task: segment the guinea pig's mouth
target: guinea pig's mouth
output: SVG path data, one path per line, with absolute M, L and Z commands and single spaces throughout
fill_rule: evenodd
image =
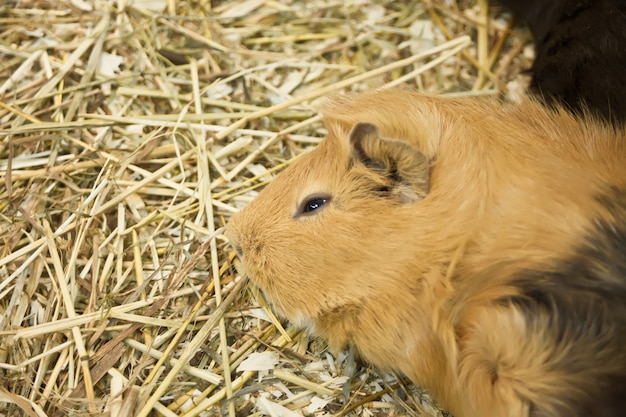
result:
M 248 275 L 248 269 L 246 268 L 244 259 L 243 252 L 240 248 L 236 247 L 233 246 L 233 250 L 234 248 L 236 252 L 236 256 L 233 259 L 233 263 L 235 268 L 237 272 L 243 276 L 244 275 Z
M 236 239 L 228 234 L 226 234 L 227 237 L 231 246 L 237 253 L 239 257 L 243 257 L 244 252 L 238 239 Z

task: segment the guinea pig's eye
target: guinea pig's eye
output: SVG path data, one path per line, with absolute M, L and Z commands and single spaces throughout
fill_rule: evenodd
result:
M 303 201 L 299 208 L 297 215 L 310 215 L 324 206 L 331 200 L 330 196 L 324 195 L 315 195 L 311 196 L 307 196 Z

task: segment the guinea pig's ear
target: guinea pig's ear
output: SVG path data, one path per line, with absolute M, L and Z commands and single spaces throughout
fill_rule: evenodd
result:
M 379 130 L 375 125 L 368 123 L 358 123 L 353 128 L 350 134 L 351 157 L 353 162 L 362 164 L 375 175 L 384 177 L 384 186 L 380 187 L 391 197 L 402 203 L 411 203 L 421 200 L 427 195 L 429 188 L 430 165 L 428 159 L 415 147 L 405 142 L 394 139 L 388 139 L 381 136 Z

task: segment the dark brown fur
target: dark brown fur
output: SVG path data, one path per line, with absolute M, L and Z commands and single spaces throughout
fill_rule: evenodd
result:
M 228 227 L 228 237 L 241 252 L 250 278 L 261 288 L 278 313 L 328 340 L 333 349 L 353 344 L 365 359 L 378 366 L 399 370 L 427 389 L 457 417 L 615 417 L 624 415 L 626 392 L 626 167 L 625 131 L 589 120 L 580 120 L 565 111 L 552 112 L 533 102 L 508 107 L 491 100 L 443 99 L 396 90 L 333 98 L 324 108 L 329 135 L 315 150 L 301 157 L 234 218 Z

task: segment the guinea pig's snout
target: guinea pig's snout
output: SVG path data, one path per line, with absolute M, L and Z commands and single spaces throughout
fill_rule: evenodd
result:
M 228 226 L 225 233 L 225 236 L 233 249 L 237 252 L 237 256 L 233 260 L 233 264 L 237 272 L 243 275 L 247 275 L 247 269 L 244 258 L 244 249 L 242 243 L 242 236 L 237 232 L 238 230 L 233 230 Z

